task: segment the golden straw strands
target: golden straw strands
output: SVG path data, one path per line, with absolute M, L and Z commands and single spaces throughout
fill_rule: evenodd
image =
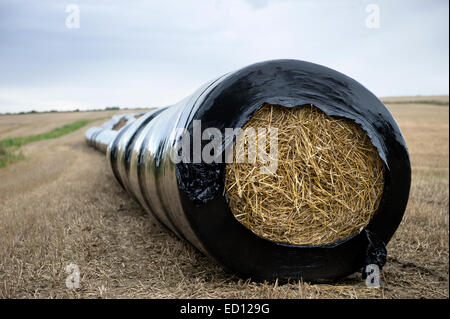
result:
M 243 127 L 264 128 L 274 127 L 278 129 L 278 168 L 276 174 L 261 174 L 259 168 L 268 165 L 258 161 L 254 163 L 236 163 L 236 147 L 234 151 L 234 162 L 227 164 L 225 186 L 231 210 L 238 221 L 259 236 L 273 241 L 294 244 L 326 244 L 338 241 L 360 232 L 369 222 L 378 207 L 384 186 L 384 165 L 371 141 L 361 127 L 350 120 L 331 117 L 312 105 L 300 106 L 289 108 L 281 106 L 264 104 Z M 266 153 L 271 154 L 268 142 L 263 147 Z M 244 149 L 245 153 L 248 146 L 246 142 Z

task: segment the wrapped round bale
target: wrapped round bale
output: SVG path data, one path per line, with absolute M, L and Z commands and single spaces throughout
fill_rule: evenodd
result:
M 298 60 L 274 60 L 251 65 L 211 81 L 177 104 L 145 113 L 141 117 L 129 116 L 126 125 L 116 132 L 107 124 L 102 128 L 92 128 L 86 132 L 87 142 L 101 150 L 105 150 L 112 170 L 119 183 L 153 216 L 174 233 L 240 276 L 255 279 L 299 279 L 313 281 L 343 277 L 353 273 L 369 263 L 383 267 L 386 260 L 386 245 L 400 224 L 407 203 L 410 186 L 410 163 L 406 145 L 399 128 L 392 116 L 380 100 L 356 81 L 329 68 Z M 251 150 L 260 152 L 265 156 L 249 162 Z M 248 133 L 249 128 L 258 133 L 253 141 Z M 260 140 L 259 131 L 271 133 Z M 276 143 L 265 143 L 273 138 Z

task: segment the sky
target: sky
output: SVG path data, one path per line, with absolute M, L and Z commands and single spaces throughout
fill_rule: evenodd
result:
M 327 66 L 354 78 L 378 96 L 441 95 L 449 93 L 449 2 L 445 0 L 388 0 L 384 1 L 346 0 L 150 0 L 82 0 L 43 0 L 39 1 L 0 0 L 0 113 L 8 112 L 87 109 L 116 106 L 125 107 L 154 107 L 171 105 L 194 92 L 200 85 L 223 74 L 260 61 L 284 58 L 303 60 Z

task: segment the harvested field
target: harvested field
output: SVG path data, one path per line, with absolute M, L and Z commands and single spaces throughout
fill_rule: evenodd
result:
M 84 142 L 84 132 L 90 126 L 102 124 L 105 120 L 94 121 L 81 129 L 58 138 L 29 143 L 19 148 L 26 158 L 0 169 L 0 297 L 5 298 L 448 298 L 449 271 L 449 107 L 443 104 L 395 103 L 387 105 L 399 123 L 409 148 L 412 165 L 412 185 L 410 198 L 404 218 L 396 234 L 388 246 L 388 260 L 381 277 L 383 287 L 379 289 L 367 289 L 359 274 L 329 284 L 311 284 L 297 281 L 282 285 L 277 282 L 256 283 L 250 280 L 242 280 L 226 272 L 218 265 L 167 231 L 143 211 L 117 183 L 106 165 L 104 155 L 90 147 Z M 0 116 L 0 139 L 39 134 L 78 120 L 104 118 L 124 111 L 89 112 L 6 115 Z M 67 290 L 65 267 L 71 263 L 78 264 L 81 276 L 80 289 Z M 434 98 L 404 97 L 402 101 L 431 100 Z M 448 97 L 439 97 L 439 101 L 448 101 Z

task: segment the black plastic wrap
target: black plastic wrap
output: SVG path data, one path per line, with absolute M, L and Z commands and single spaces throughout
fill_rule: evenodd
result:
M 242 277 L 257 279 L 274 279 L 301 278 L 308 281 L 339 278 L 355 272 L 369 262 L 379 263 L 380 269 L 384 264 L 386 256 L 385 247 L 400 223 L 407 203 L 410 186 L 410 163 L 406 145 L 399 128 L 389 111 L 379 99 L 356 81 L 334 70 L 315 64 L 294 60 L 275 60 L 254 64 L 223 76 L 205 85 L 189 97 L 177 104 L 161 110 L 150 112 L 123 128 L 109 144 L 107 154 L 112 170 L 123 187 L 138 200 L 145 209 L 180 237 L 189 241 L 201 251 Z M 371 139 L 385 165 L 385 185 L 379 208 L 368 225 L 361 233 L 332 244 L 316 246 L 312 245 L 293 245 L 273 242 L 259 237 L 236 220 L 229 207 L 224 189 L 225 160 L 223 155 L 221 163 L 173 163 L 169 156 L 180 137 L 177 128 L 186 128 L 193 135 L 193 120 L 201 120 L 202 128 L 216 127 L 224 134 L 225 128 L 241 128 L 264 103 L 293 107 L 300 105 L 312 104 L 331 116 L 351 119 L 362 127 Z M 233 146 L 234 141 L 224 141 L 222 151 Z

